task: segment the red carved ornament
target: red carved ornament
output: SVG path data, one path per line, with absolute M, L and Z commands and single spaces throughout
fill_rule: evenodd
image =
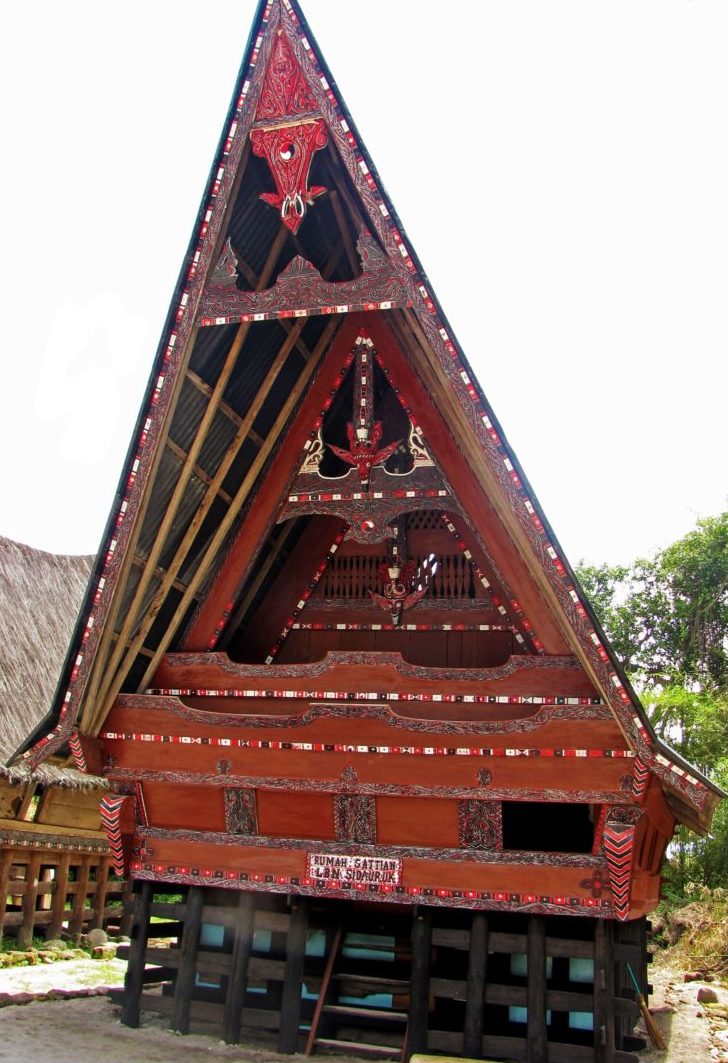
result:
M 327 139 L 326 126 L 321 118 L 297 124 L 278 127 L 251 130 L 251 143 L 255 154 L 266 158 L 276 184 L 276 193 L 262 193 L 260 199 L 279 210 L 282 221 L 295 235 L 305 215 L 306 209 L 316 198 L 328 190 L 323 186 L 307 187 L 313 153 L 325 146 Z
M 318 109 L 305 76 L 285 35 L 279 30 L 267 69 L 256 114 L 256 123 L 270 123 L 251 130 L 251 143 L 255 154 L 266 159 L 276 184 L 276 193 L 263 193 L 260 198 L 280 211 L 282 221 L 295 235 L 308 208 L 316 197 L 327 191 L 323 186 L 307 187 L 313 153 L 326 145 L 327 133 L 323 118 L 310 118 L 300 121 L 290 121 Z

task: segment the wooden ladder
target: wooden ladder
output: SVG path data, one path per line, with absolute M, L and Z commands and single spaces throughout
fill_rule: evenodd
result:
M 311 1025 L 305 1048 L 305 1055 L 310 1056 L 318 1047 L 382 1058 L 397 1058 L 404 1063 L 407 1051 L 407 1033 L 408 1015 L 406 1011 L 397 1011 L 362 1005 L 327 1003 L 334 982 L 354 981 L 360 986 L 364 986 L 373 991 L 408 991 L 409 985 L 406 981 L 371 975 L 348 974 L 337 970 L 337 963 L 345 943 L 346 931 L 343 924 L 339 924 L 335 931 L 325 965 L 319 994 L 311 1021 Z M 403 1038 L 401 1047 L 346 1040 L 336 1037 L 319 1036 L 319 1030 L 324 1016 L 329 1016 L 337 1026 L 347 1021 L 354 1023 L 363 1019 L 367 1023 L 373 1022 L 403 1026 Z

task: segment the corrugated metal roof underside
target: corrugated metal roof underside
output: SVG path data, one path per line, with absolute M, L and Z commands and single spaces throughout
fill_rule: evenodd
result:
M 176 627 L 171 647 L 175 646 L 211 575 L 217 556 L 224 556 L 239 524 L 251 504 L 247 495 L 211 564 L 206 553 L 257 458 L 331 318 L 313 317 L 304 320 L 297 345 L 290 342 L 291 321 L 257 322 L 245 327 L 245 338 L 217 408 L 205 429 L 203 423 L 215 385 L 240 326 L 207 327 L 198 331 L 190 358 L 190 371 L 182 383 L 169 430 L 168 441 L 160 457 L 138 539 L 135 563 L 126 581 L 114 630 L 118 635 L 134 603 L 142 574 L 142 564 L 156 551 L 154 574 L 149 577 L 140 603 L 134 608 L 135 622 L 127 634 L 127 642 L 135 636 L 151 608 L 156 614 L 135 662 L 124 666 L 129 669 L 122 689 L 134 690 L 171 622 Z M 192 447 L 197 451 L 193 470 L 176 505 L 162 542 L 158 541 Z M 182 619 L 174 619 L 186 588 L 199 576 L 204 558 L 205 569 Z M 280 363 L 268 389 L 263 386 L 277 359 Z M 254 403 L 259 407 L 246 433 L 245 422 Z M 161 601 L 157 601 L 165 576 L 167 583 Z M 259 479 L 265 472 L 265 464 L 256 471 Z M 218 487 L 211 482 L 223 475 Z M 172 565 L 174 578 L 167 576 Z

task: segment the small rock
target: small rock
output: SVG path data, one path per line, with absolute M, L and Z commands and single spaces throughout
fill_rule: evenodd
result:
M 109 944 L 93 947 L 91 951 L 92 958 L 104 960 L 109 959 L 114 959 L 116 955 L 116 945 L 112 943 Z
M 717 993 L 712 989 L 708 987 L 702 987 L 698 989 L 697 996 L 698 1003 L 716 1003 L 718 999 Z
M 60 939 L 52 939 L 44 942 L 44 949 L 55 951 L 64 951 L 67 947 L 67 943 Z
M 32 1003 L 35 999 L 32 993 L 23 992 L 21 993 L 17 993 L 13 995 L 12 1003 L 16 1005 L 24 1005 Z
M 84 943 L 93 948 L 105 945 L 109 940 L 106 932 L 103 929 L 97 928 L 89 931 L 84 937 Z
M 674 1014 L 675 1010 L 674 1008 L 666 1004 L 665 1005 L 652 1007 L 649 1008 L 650 1014 L 654 1015 L 669 1014 Z
M 4 992 L 0 992 L 0 1007 L 8 1006 L 14 1003 L 13 994 Z
M 684 982 L 690 982 L 702 979 L 701 978 L 701 973 L 696 971 L 690 972 L 685 972 L 683 978 Z

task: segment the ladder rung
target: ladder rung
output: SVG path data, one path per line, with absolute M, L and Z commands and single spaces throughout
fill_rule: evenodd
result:
M 333 1005 L 325 1005 L 323 1010 L 328 1014 L 350 1017 L 366 1017 L 381 1020 L 389 1020 L 402 1022 L 406 1022 L 408 1017 L 406 1012 L 379 1009 L 365 1006 L 347 1005 L 331 1004 Z
M 396 1046 L 375 1045 L 356 1041 L 348 1041 L 325 1038 L 316 1038 L 316 1046 L 363 1054 L 367 1054 L 376 1055 L 389 1058 L 400 1056 L 401 1049 Z
M 354 983 L 359 983 L 367 987 L 378 986 L 385 987 L 397 990 L 410 991 L 410 982 L 406 980 L 381 977 L 370 975 L 362 975 L 354 973 L 337 972 L 333 975 L 333 979 L 340 981 L 346 981 Z

